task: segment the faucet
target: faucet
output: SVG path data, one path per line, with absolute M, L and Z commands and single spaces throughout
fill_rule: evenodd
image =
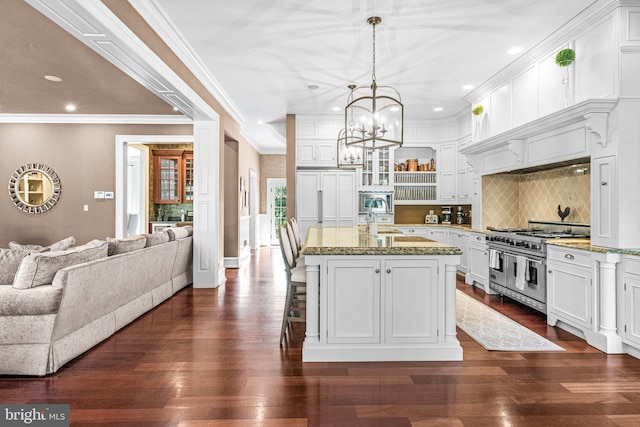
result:
M 371 200 L 367 214 L 367 219 L 366 217 L 367 225 L 367 230 L 370 232 L 368 233 L 373 235 L 377 234 L 377 225 L 375 219 L 375 215 L 373 211 L 374 203 L 376 206 L 379 200 L 385 208 L 385 212 L 388 212 L 388 207 L 387 203 L 385 199 L 380 197 L 376 197 Z

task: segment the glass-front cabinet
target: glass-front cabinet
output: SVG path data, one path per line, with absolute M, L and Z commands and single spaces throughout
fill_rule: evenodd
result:
M 361 185 L 362 187 L 385 186 L 389 186 L 393 185 L 393 160 L 394 154 L 393 149 L 385 148 L 374 150 L 364 150 L 364 159 L 362 171 L 362 178 Z
M 154 203 L 164 204 L 193 203 L 194 186 L 193 163 L 193 152 L 181 150 L 153 150 L 154 166 L 154 183 L 153 185 Z
M 396 148 L 395 156 L 394 173 L 394 187 L 395 199 L 394 203 L 399 204 L 429 204 L 438 201 L 438 171 L 436 170 L 439 166 L 436 161 L 437 153 L 436 149 L 429 147 L 404 147 Z

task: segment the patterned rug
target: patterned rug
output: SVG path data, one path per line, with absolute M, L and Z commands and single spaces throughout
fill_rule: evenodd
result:
M 457 326 L 488 350 L 509 351 L 564 351 L 564 349 L 494 310 L 462 292 L 456 290 L 456 308 Z

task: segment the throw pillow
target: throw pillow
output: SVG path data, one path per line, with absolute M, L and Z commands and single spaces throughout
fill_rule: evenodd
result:
M 15 275 L 23 258 L 29 254 L 30 250 L 18 249 L 0 249 L 0 285 L 10 285 L 13 283 Z
M 40 245 L 30 244 L 22 244 L 15 242 L 9 242 L 9 249 L 25 249 L 34 252 L 56 251 L 69 249 L 75 245 L 75 236 L 70 236 L 66 238 L 52 244 L 48 246 L 44 247 Z
M 125 253 L 144 248 L 146 244 L 146 235 L 135 235 L 124 238 L 119 239 L 111 238 L 107 238 L 108 246 L 108 256 Z
M 17 289 L 28 289 L 34 287 L 52 283 L 54 277 L 58 270 L 74 265 L 106 257 L 108 248 L 107 242 L 98 240 L 94 240 L 84 245 L 78 246 L 65 251 L 59 251 L 29 254 L 23 258 L 13 280 L 13 287 Z
M 186 230 L 186 227 L 171 227 L 161 230 L 165 232 L 169 235 L 169 240 L 172 241 L 188 237 L 190 235 L 188 230 Z
M 154 233 L 145 235 L 147 239 L 146 242 L 146 246 L 144 247 L 149 247 L 158 245 L 160 244 L 169 242 L 169 235 L 163 231 L 159 231 Z

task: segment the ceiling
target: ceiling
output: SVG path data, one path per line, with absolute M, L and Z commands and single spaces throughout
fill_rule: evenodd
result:
M 382 22 L 376 29 L 376 73 L 378 85 L 392 85 L 401 93 L 407 118 L 439 118 L 452 116 L 469 106 L 464 98 L 471 89 L 461 89 L 466 83 L 478 86 L 518 57 L 506 53 L 512 46 L 522 46 L 527 51 L 590 5 L 595 0 L 324 0 L 320 2 L 293 0 L 241 0 L 204 2 L 200 0 L 155 0 L 153 4 L 169 22 L 169 30 L 182 39 L 216 82 L 230 98 L 244 120 L 243 132 L 261 152 L 284 151 L 284 138 L 281 130 L 286 114 L 342 114 L 332 109 L 344 107 L 348 93 L 347 84 L 370 85 L 372 69 L 372 28 L 366 21 L 369 16 L 381 16 Z M 4 88 L 0 104 L 0 113 L 60 113 L 62 103 L 78 100 L 79 112 L 90 114 L 175 114 L 168 105 L 21 0 L 3 1 L 3 23 L 0 27 L 0 56 L 6 59 L 0 69 L 0 79 L 11 84 Z M 55 74 L 64 78 L 64 83 L 53 83 L 43 79 L 44 74 Z M 136 7 L 147 2 L 138 0 L 131 3 Z M 160 35 L 166 34 L 167 29 L 157 29 Z M 21 58 L 7 62 L 6 58 Z

